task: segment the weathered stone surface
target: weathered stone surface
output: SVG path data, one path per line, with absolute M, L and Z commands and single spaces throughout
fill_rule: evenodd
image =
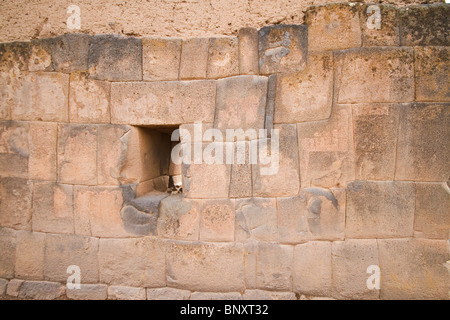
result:
M 115 81 L 125 81 L 142 80 L 142 40 L 131 37 L 123 37 L 115 35 L 98 35 L 91 38 L 88 57 L 89 77 L 93 79 Z
M 111 89 L 111 94 L 112 112 L 111 119 L 112 123 L 139 125 L 178 125 L 182 123 L 194 123 L 195 121 L 214 122 L 215 95 L 216 87 L 215 81 L 209 80 L 203 81 L 185 81 L 177 82 L 173 81 L 165 82 L 137 83 L 133 82 L 127 83 L 113 83 Z
M 328 119 L 330 117 L 333 97 L 333 56 L 331 52 L 317 54 L 310 54 L 308 57 L 308 62 L 305 70 L 297 73 L 290 73 L 279 75 L 277 77 L 274 120 L 275 123 L 295 123 L 320 120 Z
M 0 199 L 2 199 L 0 203 L 0 226 L 18 229 L 31 230 L 31 222 L 32 214 L 31 210 L 32 190 L 32 183 L 26 179 L 16 178 L 0 178 Z
M 150 81 L 173 80 L 178 80 L 181 55 L 182 39 L 167 39 L 145 38 L 142 40 L 143 60 L 143 79 Z
M 6 290 L 8 285 L 8 281 L 4 279 L 0 279 L 0 297 L 4 297 L 6 294 Z
M 244 290 L 244 282 L 243 247 L 238 244 L 224 244 L 181 242 L 174 242 L 169 244 L 167 255 L 167 284 L 181 289 L 198 290 L 204 290 L 210 292 L 234 292 Z
M 399 135 L 396 170 L 396 180 L 435 181 L 447 181 L 449 177 L 450 142 L 450 109 L 448 104 L 438 104 L 416 103 L 401 108 Z
M 144 288 L 125 287 L 121 286 L 109 286 L 108 289 L 108 300 L 146 300 L 147 298 L 146 293 L 146 289 Z M 147 289 L 150 290 L 152 289 Z
M 250 142 L 246 141 L 239 141 L 235 142 L 234 157 L 234 161 L 231 167 L 231 173 L 229 195 L 230 198 L 237 198 L 252 197 L 252 168 L 250 158 L 251 149 L 250 148 Z
M 60 124 L 58 128 L 58 182 L 72 184 L 93 185 L 97 185 L 97 127 L 92 125 L 82 125 Z
M 301 184 L 302 187 L 316 186 L 326 188 L 339 187 L 344 186 L 349 181 L 354 180 L 353 135 L 351 107 L 349 106 L 338 105 L 334 107 L 330 120 L 319 122 L 301 123 L 297 125 L 298 131 L 298 136 L 300 160 Z
M 277 241 L 277 212 L 276 199 L 258 198 L 250 198 L 248 199 L 236 199 L 236 241 L 245 241 L 249 239 L 253 239 L 261 241 Z
M 295 246 L 294 250 L 293 267 L 293 287 L 294 291 L 305 295 L 324 296 L 324 297 L 331 296 L 332 275 L 331 256 L 331 242 L 315 241 Z
M 206 200 L 202 201 L 202 205 L 200 223 L 200 240 L 205 241 L 214 241 L 218 242 L 223 241 L 227 241 L 231 242 L 234 241 L 235 227 L 235 201 L 227 199 L 221 199 L 217 200 Z
M 24 281 L 22 285 L 20 286 L 19 293 L 18 297 L 22 299 L 33 300 L 53 300 L 57 299 L 61 297 L 65 294 L 65 287 L 59 283 L 55 282 L 28 281 Z
M 191 292 L 187 290 L 183 290 L 171 288 L 158 288 L 156 289 L 147 289 L 147 300 L 189 300 L 191 295 Z
M 11 101 L 11 97 L 13 97 L 13 90 L 8 84 L 10 77 L 6 72 L 1 72 L 0 70 L 0 120 L 11 120 L 11 103 L 8 101 Z
M 70 73 L 80 71 L 86 71 L 88 68 L 88 55 L 91 36 L 86 34 L 69 33 L 52 39 L 44 39 L 43 44 L 47 46 L 52 56 L 52 64 L 55 71 L 66 73 Z
M 257 290 L 247 290 L 243 293 L 242 298 L 244 300 L 297 300 L 294 292 L 277 292 L 273 291 Z
M 292 286 L 292 276 L 293 254 L 293 247 L 284 245 L 265 243 L 258 243 L 258 251 L 256 273 L 256 280 L 258 289 L 276 290 L 280 291 L 287 290 L 291 290 Z
M 419 237 L 439 239 L 448 239 L 450 228 L 450 215 L 448 211 L 450 207 L 450 198 L 448 186 L 445 186 L 446 182 L 442 183 L 415 183 L 416 198 L 415 205 L 414 236 Z
M 308 239 L 308 222 L 306 214 L 306 210 L 305 199 L 297 196 L 298 197 L 281 198 L 277 198 L 278 220 L 278 238 L 280 243 L 291 243 L 291 244 L 303 242 Z
M 346 236 L 352 238 L 371 238 L 410 237 L 413 235 L 414 213 L 414 199 L 415 189 L 413 183 L 403 182 L 374 182 L 356 181 L 348 185 L 347 190 L 346 233 Z
M 13 279 L 9 281 L 6 293 L 8 296 L 17 297 L 18 297 L 20 288 L 24 282 L 24 280 L 18 279 Z
M 56 167 L 57 147 L 56 149 L 57 144 L 58 128 L 56 123 L 31 122 L 29 125 L 29 148 L 28 171 L 28 175 L 30 179 L 56 181 L 57 170 Z
M 400 45 L 400 28 L 398 8 L 392 5 L 378 4 L 374 5 L 364 4 L 359 8 L 360 12 L 360 19 L 362 35 L 362 46 L 396 46 Z M 377 20 L 378 16 L 381 24 L 377 25 Z
M 100 281 L 109 285 L 120 286 L 145 287 L 158 287 L 165 286 L 166 282 L 165 277 L 165 243 L 159 240 L 150 238 L 142 238 L 138 239 L 100 239 L 99 252 Z
M 28 178 L 29 145 L 29 123 L 12 121 L 0 122 L 0 175 L 3 177 L 15 177 Z
M 444 84 L 450 82 L 450 61 L 448 57 L 450 56 L 450 48 L 446 47 L 415 47 L 415 79 L 416 101 L 450 101 L 450 88 Z
M 207 78 L 214 79 L 227 77 L 237 75 L 239 74 L 239 48 L 238 39 L 235 37 L 221 37 L 219 38 L 211 38 L 209 46 L 209 56 L 208 61 Z
M 44 259 L 44 276 L 46 280 L 64 282 L 64 284 L 69 276 L 67 272 L 67 267 L 74 265 L 79 267 L 81 272 L 81 283 L 98 283 L 99 279 L 99 265 L 97 257 L 99 242 L 97 238 L 84 237 L 76 235 L 59 235 L 47 234 L 46 241 Z
M 245 285 L 246 289 L 257 289 L 257 277 L 256 272 L 257 264 L 258 244 L 258 240 L 250 239 L 244 243 L 244 263 L 245 281 Z
M 29 58 L 27 71 L 53 71 L 54 69 L 52 62 L 52 48 L 47 45 L 47 41 L 43 40 L 32 40 L 29 44 L 28 50 Z
M 33 231 L 52 233 L 74 233 L 73 196 L 73 186 L 58 184 L 51 182 L 34 182 L 33 187 L 32 223 Z
M 398 239 L 394 240 L 378 240 L 380 256 L 380 267 L 382 271 L 381 282 L 381 294 L 380 298 L 389 300 L 396 299 L 432 299 L 443 300 L 448 299 L 449 281 L 449 273 L 445 266 L 446 261 L 450 258 L 445 240 L 431 240 Z
M 69 110 L 70 123 L 110 123 L 110 83 L 102 81 L 90 79 L 87 79 L 85 73 L 72 73 L 70 77 Z
M 361 46 L 361 31 L 359 17 L 359 8 L 354 5 L 337 3 L 339 4 L 331 4 L 323 6 L 319 6 L 309 7 L 305 16 L 305 21 L 308 27 L 308 51 L 321 51 L 345 49 Z
M 276 25 L 264 27 L 259 30 L 259 69 L 261 74 L 268 74 L 286 72 L 294 72 L 303 70 L 306 65 L 307 45 L 308 41 L 307 37 L 307 27 L 304 25 Z
M 190 300 L 242 300 L 242 295 L 238 292 L 227 292 L 223 293 L 211 292 L 193 292 L 191 295 Z
M 30 42 L 13 42 L 11 43 L 4 43 L 0 44 L 0 71 L 4 72 L 8 72 L 12 70 L 17 71 L 24 71 L 28 69 L 28 64 L 30 56 Z
M 22 279 L 43 280 L 44 274 L 44 258 L 45 238 L 45 234 L 25 231 L 18 231 L 16 237 L 17 242 L 16 246 L 15 265 L 15 277 Z
M 397 139 L 400 109 L 404 106 L 400 105 L 382 104 L 359 104 L 353 106 L 353 120 L 355 151 L 355 178 L 361 180 L 383 180 L 385 181 L 394 180 Z
M 335 54 L 335 61 L 337 81 L 335 85 L 337 89 L 338 101 L 340 103 L 375 102 L 409 102 L 414 100 L 414 67 L 413 63 L 414 59 L 412 48 L 396 48 L 382 47 L 380 48 L 366 48 L 347 50 L 339 52 Z
M 372 265 L 379 266 L 379 262 L 377 240 L 367 240 L 350 240 L 333 242 L 332 247 L 333 285 L 332 294 L 333 298 L 340 299 L 357 299 L 362 300 L 379 299 L 380 290 L 369 290 L 367 286 L 367 280 L 370 275 L 367 271 L 368 267 Z M 380 278 L 383 279 L 384 275 L 383 273 Z M 383 270 L 382 265 L 380 270 Z M 384 289 L 383 285 L 380 287 Z
M 123 202 L 122 192 L 121 188 L 91 187 L 76 186 L 74 190 L 74 210 L 75 230 L 76 234 L 99 237 L 108 237 L 113 238 L 130 236 L 124 229 L 120 213 Z
M 79 289 L 66 289 L 66 294 L 68 299 L 75 300 L 107 300 L 107 292 L 108 286 L 101 284 L 81 284 Z
M 450 37 L 449 32 L 448 17 L 450 14 L 450 6 L 443 4 L 437 4 L 433 5 L 429 5 L 413 6 L 400 9 L 401 28 L 400 39 L 402 46 L 421 46 L 432 45 L 441 46 L 439 45 L 448 46 L 450 43 Z
M 239 44 L 239 74 L 252 74 L 254 75 L 259 74 L 259 59 L 258 44 L 259 40 L 258 35 L 258 31 L 256 28 L 246 27 L 239 30 L 238 38 Z
M 14 277 L 15 260 L 16 252 L 16 232 L 10 229 L 0 228 L 0 250 L 2 253 L 0 256 L 0 277 L 10 279 Z
M 157 219 L 156 215 L 147 213 L 140 211 L 133 206 L 124 206 L 120 213 L 122 220 L 124 229 L 128 232 L 135 235 L 145 236 L 150 235 L 156 235 Z
M 207 75 L 208 62 L 209 50 L 210 39 L 206 38 L 193 38 L 189 39 L 183 40 L 182 45 L 182 50 L 180 68 L 180 79 L 205 79 Z

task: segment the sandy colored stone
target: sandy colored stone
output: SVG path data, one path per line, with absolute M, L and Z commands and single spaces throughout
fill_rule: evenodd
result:
M 234 300 L 234 301 L 238 300 L 242 300 L 242 295 L 238 292 L 227 292 L 223 293 L 211 292 L 193 292 L 191 295 L 190 300 L 205 300 L 203 301 L 210 300 Z
M 109 286 L 108 289 L 108 300 L 146 300 L 147 298 L 146 293 L 146 289 L 144 288 L 125 287 L 123 286 Z
M 45 239 L 45 234 L 25 231 L 18 231 L 16 237 L 17 242 L 16 246 L 15 265 L 15 277 L 26 280 L 26 279 L 37 280 L 43 280 L 44 274 L 44 261 Z
M 13 297 L 18 297 L 20 288 L 24 282 L 24 280 L 18 279 L 13 279 L 9 281 L 6 292 L 7 295 Z
M 364 48 L 341 51 L 335 55 L 335 61 L 337 81 L 335 85 L 339 103 L 378 102 L 410 102 L 414 100 L 414 67 L 413 63 L 414 59 L 412 48 L 403 47 L 397 48 L 381 47 L 379 48 Z
M 235 226 L 235 200 L 221 199 L 219 200 L 206 200 L 202 201 L 202 206 L 200 222 L 200 241 L 213 241 L 218 242 L 223 241 L 234 242 Z
M 189 300 L 191 295 L 191 292 L 187 290 L 183 290 L 171 288 L 164 288 L 150 289 L 151 288 L 147 289 L 147 300 Z
M 304 242 L 308 239 L 308 222 L 306 212 L 305 199 L 300 197 L 289 197 L 287 198 L 277 198 L 278 220 L 278 239 L 280 243 L 287 243 L 292 244 Z
M 32 196 L 32 183 L 26 179 L 16 178 L 0 178 L 0 199 L 2 199 L 0 203 L 0 226 L 18 229 L 29 230 L 31 229 L 31 223 L 32 213 L 31 209 L 32 203 L 31 204 Z
M 207 78 L 214 79 L 227 77 L 237 75 L 239 74 L 239 45 L 237 37 L 221 37 L 219 38 L 211 38 L 209 46 L 209 54 L 208 61 Z
M 307 29 L 306 25 L 275 25 L 261 28 L 259 31 L 259 70 L 261 74 L 270 74 L 284 72 L 294 72 L 303 70 L 306 65 L 306 57 L 308 48 Z
M 46 45 L 46 41 L 32 40 L 29 44 L 28 50 L 29 58 L 27 71 L 55 71 L 52 63 L 52 50 Z
M 15 260 L 16 252 L 16 233 L 13 229 L 0 228 L 0 249 L 2 253 L 0 256 L 0 277 L 10 279 L 14 277 Z
M 258 251 L 256 273 L 257 289 L 281 291 L 291 290 L 292 284 L 293 247 L 284 245 L 265 243 L 258 243 Z
M 254 239 L 260 241 L 277 241 L 277 207 L 275 199 L 261 198 L 250 198 L 246 199 L 236 199 L 236 225 L 235 229 L 236 235 L 236 241 L 245 241 L 249 239 Z
M 321 6 L 309 7 L 305 15 L 305 22 L 308 27 L 308 51 L 318 51 L 337 50 L 357 47 L 361 47 L 361 31 L 359 17 L 359 9 L 356 3 L 351 5 L 347 3 L 340 3 Z
M 376 182 L 356 181 L 349 184 L 347 188 L 346 234 L 346 238 L 381 238 L 410 237 L 413 235 L 414 213 L 414 202 L 415 188 L 413 183 L 405 182 Z
M 6 294 L 7 287 L 8 285 L 8 281 L 4 279 L 0 279 L 0 297 L 4 297 Z
M 256 272 L 257 264 L 258 244 L 258 240 L 250 239 L 244 243 L 244 263 L 245 281 L 245 285 L 246 289 L 257 289 L 257 277 Z
M 81 284 L 79 289 L 66 289 L 66 294 L 68 299 L 75 300 L 107 300 L 107 292 L 108 286 L 101 284 Z
M 22 285 L 20 286 L 19 293 L 18 297 L 22 299 L 29 300 L 55 300 L 61 297 L 65 294 L 65 287 L 57 282 L 33 281 L 24 281 Z
M 371 46 L 396 46 L 400 45 L 400 21 L 397 7 L 389 4 L 378 4 L 374 5 L 370 4 L 365 4 L 360 7 L 360 19 L 362 35 L 362 46 L 366 47 Z M 376 22 L 378 16 L 380 20 L 379 30 Z M 379 17 L 378 13 L 377 9 L 379 9 Z
M 239 49 L 239 74 L 259 74 L 259 59 L 258 44 L 259 40 L 258 35 L 258 30 L 255 28 L 248 27 L 246 28 L 241 28 L 238 33 Z
M 210 39 L 206 38 L 191 38 L 183 40 L 182 45 L 182 49 L 180 67 L 180 73 L 179 78 L 184 80 L 187 79 L 205 79 L 207 75 L 209 50 Z
M 56 170 L 57 162 L 56 158 L 57 156 L 57 138 L 58 134 L 57 132 L 58 128 L 56 123 L 31 122 L 29 125 L 29 149 L 28 170 L 30 179 L 56 181 L 57 169 Z
M 209 292 L 234 292 L 244 290 L 244 280 L 243 249 L 242 245 L 236 244 L 203 243 L 199 242 L 173 242 L 168 244 L 167 261 L 167 284 L 180 289 L 195 290 L 203 290 Z
M 257 290 L 247 290 L 243 293 L 242 298 L 244 300 L 297 300 L 294 292 L 277 292 L 273 291 Z
M 306 69 L 300 72 L 277 75 L 274 121 L 276 123 L 295 123 L 312 121 L 328 119 L 331 113 L 333 93 L 333 55 L 329 51 L 328 53 L 314 54 L 309 54 Z
M 182 40 L 180 39 L 173 39 L 165 38 L 161 39 L 157 38 L 145 38 L 142 40 L 143 76 L 143 81 L 150 81 L 173 80 L 178 80 L 180 64 Z
M 8 121 L 0 122 L 0 175 L 3 177 L 13 177 L 28 178 L 28 166 L 30 150 L 29 143 L 29 124 L 24 122 Z
M 252 196 L 252 167 L 250 159 L 252 150 L 250 148 L 250 142 L 246 141 L 239 141 L 235 142 L 234 157 L 234 161 L 231 167 L 231 174 L 229 196 L 231 198 L 243 198 Z

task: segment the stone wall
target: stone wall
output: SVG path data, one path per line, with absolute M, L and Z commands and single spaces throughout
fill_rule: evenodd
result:
M 142 38 L 107 35 L 72 34 L 26 42 L 0 44 L 0 297 L 7 299 L 347 299 L 449 299 L 450 166 L 449 5 L 425 5 L 402 8 L 381 4 L 381 29 L 368 28 L 367 4 L 333 4 L 308 8 L 304 25 L 274 25 L 260 29 L 242 28 L 237 36 L 210 38 Z M 166 161 L 172 147 L 168 135 L 178 127 L 192 133 L 200 120 L 205 129 L 279 129 L 279 166 L 277 175 L 261 175 L 264 164 L 239 163 L 227 164 L 194 163 L 176 168 Z M 77 266 L 81 272 L 81 289 L 66 288 L 68 266 Z M 183 175 L 183 193 L 174 194 L 165 192 L 171 175 Z M 380 289 L 368 289 L 369 266 L 379 266 L 381 273 Z M 181 134 L 181 143 L 205 149 L 206 141 L 189 141 Z M 222 143 L 236 151 L 240 142 L 233 140 Z M 259 140 L 247 137 L 246 147 Z

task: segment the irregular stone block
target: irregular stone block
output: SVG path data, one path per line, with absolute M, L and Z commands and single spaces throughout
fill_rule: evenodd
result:
M 210 39 L 206 38 L 193 38 L 189 39 L 183 40 L 182 45 L 182 49 L 180 67 L 180 79 L 205 79 L 207 76 L 208 63 L 209 49 Z
M 48 47 L 52 57 L 52 64 L 55 71 L 66 73 L 69 73 L 88 70 L 88 57 L 89 47 L 91 40 L 91 36 L 86 34 L 73 33 L 69 33 L 52 39 L 45 39 L 42 41 L 44 45 Z
M 147 299 L 146 294 L 146 289 L 144 288 L 122 287 L 124 286 L 109 286 L 108 289 L 108 300 L 145 300 Z M 150 290 L 152 289 L 147 289 Z
M 14 277 L 15 262 L 16 250 L 16 232 L 10 229 L 0 228 L 0 250 L 2 253 L 0 256 L 0 277 L 10 279 Z
M 400 22 L 398 9 L 395 5 L 378 4 L 374 5 L 366 4 L 362 4 L 359 9 L 360 11 L 360 19 L 362 35 L 362 46 L 400 46 Z M 379 24 L 377 23 L 377 19 L 379 19 Z
M 18 71 L 24 71 L 28 70 L 28 66 L 30 55 L 30 42 L 14 42 L 10 43 L 4 43 L 0 44 L 0 72 L 10 72 L 11 70 Z
M 142 80 L 142 40 L 131 37 L 125 37 L 114 35 L 97 35 L 92 37 L 89 49 L 88 59 L 89 77 L 93 79 L 115 81 L 137 81 Z
M 18 297 L 22 299 L 31 300 L 55 300 L 65 295 L 65 287 L 59 283 L 55 282 L 33 281 L 24 281 L 20 288 Z
M 235 226 L 235 200 L 221 199 L 219 200 L 208 200 L 202 201 L 202 205 L 200 223 L 200 240 L 205 241 L 217 241 L 215 242 L 225 241 L 234 242 Z
M 279 292 L 260 290 L 247 290 L 243 293 L 242 298 L 242 300 L 297 300 L 294 292 Z
M 336 84 L 338 99 L 338 103 L 379 102 L 409 102 L 414 100 L 414 67 L 413 63 L 414 59 L 412 48 L 395 48 L 384 47 L 380 48 L 363 48 L 343 51 L 336 53 L 335 57 L 336 75 L 338 80 Z
M 293 287 L 294 291 L 305 295 L 324 296 L 331 296 L 332 275 L 331 254 L 331 242 L 310 242 L 298 245 L 294 247 L 293 270 Z
M 338 299 L 350 299 L 367 300 L 378 299 L 380 294 L 380 290 L 368 290 L 367 281 L 371 273 L 367 273 L 368 267 L 372 265 L 379 266 L 378 249 L 377 240 L 371 240 L 360 239 L 356 240 L 337 241 L 332 243 L 332 262 L 333 282 L 332 297 Z M 383 270 L 382 265 L 380 270 Z M 380 276 L 383 278 L 384 274 Z M 384 290 L 383 285 L 381 286 Z
M 101 284 L 81 284 L 79 289 L 66 289 L 66 294 L 68 299 L 75 300 L 107 300 L 107 292 L 108 286 Z
M 381 282 L 381 299 L 390 300 L 396 300 L 413 299 L 422 300 L 426 299 L 439 300 L 443 300 L 448 299 L 449 281 L 449 274 L 445 264 L 450 258 L 445 240 L 438 240 L 394 239 L 392 240 L 378 240 L 380 256 L 380 267 L 382 271 Z
M 397 155 L 396 173 L 395 180 L 401 180 L 430 181 L 447 181 L 449 177 L 450 142 L 450 109 L 448 104 L 415 103 L 401 108 L 398 146 Z
M 32 40 L 29 44 L 28 51 L 29 49 L 28 71 L 53 71 L 54 69 L 52 62 L 52 48 L 47 45 L 46 40 Z
M 306 65 L 307 46 L 308 41 L 307 28 L 305 25 L 275 25 L 264 27 L 259 30 L 259 69 L 261 74 L 269 74 L 285 72 L 294 72 L 303 70 Z
M 17 242 L 16 246 L 15 265 L 15 277 L 22 279 L 43 280 L 44 274 L 44 260 L 45 238 L 45 234 L 25 231 L 18 231 L 16 237 Z
M 193 292 L 191 295 L 190 300 L 238 300 L 242 300 L 242 295 L 238 292 L 228 292 L 224 293 L 208 292 Z
M 7 121 L 0 123 L 0 175 L 3 177 L 13 177 L 28 178 L 28 164 L 30 151 L 29 144 L 29 124 L 24 122 Z
M 18 297 L 20 288 L 24 282 L 24 280 L 17 279 L 13 279 L 9 281 L 6 293 L 9 296 L 14 297 Z
M 4 279 L 0 279 L 0 297 L 4 297 L 6 294 L 6 290 L 8 285 L 8 281 Z
M 26 179 L 16 178 L 0 178 L 0 199 L 2 199 L 0 203 L 0 226 L 26 230 L 31 230 L 31 222 L 32 214 L 31 210 L 32 188 L 32 183 Z
M 357 181 L 349 184 L 347 190 L 346 236 L 352 238 L 371 238 L 410 237 L 413 235 L 414 213 L 414 199 L 415 189 L 413 183 L 403 182 L 371 182 Z
M 308 27 L 308 51 L 318 51 L 337 50 L 357 47 L 361 47 L 361 31 L 359 17 L 359 8 L 355 5 L 338 3 L 326 5 L 309 7 L 306 12 L 305 17 L 305 22 Z
M 447 47 L 415 47 L 415 79 L 416 101 L 450 101 L 450 88 L 444 84 L 450 82 L 450 62 L 448 57 L 450 56 L 450 49 Z
M 291 290 L 292 284 L 293 247 L 284 245 L 265 243 L 258 243 L 258 250 L 256 274 L 257 288 L 262 289 L 283 291 L 284 290 Z
M 147 300 L 189 300 L 191 295 L 191 292 L 187 290 L 183 290 L 171 288 L 158 288 L 156 289 L 147 289 Z
M 142 40 L 143 60 L 143 81 L 150 81 L 173 80 L 178 80 L 180 64 L 182 39 L 166 39 L 146 38 Z
M 99 253 L 100 281 L 109 285 L 120 286 L 145 287 L 158 287 L 165 286 L 166 282 L 165 277 L 165 243 L 159 240 L 150 238 L 142 238 L 138 239 L 100 239 Z
M 260 241 L 277 241 L 277 214 L 276 199 L 258 198 L 250 198 L 248 199 L 236 199 L 236 241 L 245 241 L 249 239 L 254 239 Z
M 209 80 L 202 81 L 161 82 L 141 83 L 113 83 L 111 89 L 111 94 L 112 112 L 111 119 L 112 123 L 136 125 L 178 125 L 182 123 L 194 123 L 195 121 L 214 122 L 215 95 L 216 87 L 215 81 Z
M 287 198 L 277 198 L 278 220 L 278 238 L 280 243 L 298 243 L 306 241 L 308 238 L 308 222 L 306 214 L 305 198 L 297 197 L 291 197 Z
M 58 128 L 57 123 L 49 123 L 33 122 L 29 124 L 29 153 L 30 151 L 28 162 L 28 175 L 30 179 L 56 181 L 57 170 L 56 167 L 57 147 Z
M 231 244 L 179 242 L 173 242 L 169 244 L 167 255 L 167 284 L 176 288 L 192 290 L 204 290 L 210 292 L 234 292 L 244 290 L 244 269 L 243 260 L 244 254 L 242 245 L 236 244 Z
M 274 123 L 295 123 L 320 120 L 329 119 L 331 112 L 333 93 L 333 55 L 329 51 L 328 53 L 312 54 L 308 56 L 308 62 L 305 70 L 297 73 L 288 73 L 277 76 L 275 106 Z
M 207 78 L 214 79 L 227 77 L 237 75 L 239 74 L 239 48 L 238 39 L 235 37 L 222 37 L 220 38 L 211 38 L 209 46 L 209 56 L 208 61 Z
M 259 74 L 259 62 L 258 41 L 259 43 L 258 31 L 256 28 L 246 27 L 239 30 L 238 38 L 239 44 L 239 74 L 250 74 L 255 75 Z

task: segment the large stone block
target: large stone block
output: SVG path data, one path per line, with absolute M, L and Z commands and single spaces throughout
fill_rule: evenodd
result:
M 280 291 L 292 290 L 292 276 L 293 254 L 293 247 L 284 245 L 265 243 L 259 243 L 257 256 L 256 277 L 257 288 L 262 289 Z
M 367 272 L 369 266 L 379 266 L 379 262 L 377 240 L 350 240 L 333 242 L 332 247 L 332 262 L 333 282 L 332 297 L 338 299 L 352 299 L 365 300 L 378 299 L 380 294 L 380 290 L 368 290 L 367 281 L 371 274 Z M 380 276 L 383 278 L 384 274 Z
M 254 75 L 259 74 L 259 59 L 258 44 L 259 40 L 258 35 L 258 31 L 256 28 L 246 27 L 239 30 L 238 38 L 239 44 L 239 74 L 252 74 Z
M 174 80 L 178 80 L 180 64 L 182 40 L 180 39 L 168 39 L 146 38 L 142 40 L 143 60 L 143 80 L 148 81 Z
M 168 285 L 178 288 L 183 289 L 213 292 L 234 292 L 244 290 L 244 253 L 242 245 L 236 244 L 222 244 L 186 242 L 174 242 L 169 244 L 167 256 L 167 281 Z
M 16 178 L 0 178 L 0 199 L 2 199 L 0 203 L 0 227 L 8 227 L 16 229 L 30 230 L 31 226 L 32 210 L 31 212 L 32 202 L 32 183 L 26 179 Z
M 381 299 L 392 300 L 416 299 L 421 300 L 425 299 L 442 300 L 449 299 L 448 294 L 450 282 L 448 269 L 444 265 L 450 258 L 445 240 L 434 240 L 397 239 L 393 240 L 378 240 L 380 256 L 380 267 L 382 272 L 381 281 Z
M 66 294 L 68 299 L 75 300 L 107 300 L 107 292 L 108 286 L 101 284 L 81 284 L 79 289 L 66 289 Z
M 182 41 L 182 49 L 180 67 L 180 79 L 205 79 L 207 76 L 209 49 L 210 39 L 206 38 L 193 38 L 187 39 Z
M 277 210 L 276 199 L 258 198 L 250 198 L 248 199 L 237 199 L 236 202 L 236 241 L 245 241 L 249 239 L 252 239 L 260 241 L 277 241 Z
M 84 71 L 88 70 L 88 57 L 89 47 L 91 40 L 91 36 L 86 34 L 70 33 L 55 38 L 42 40 L 41 44 L 51 52 L 52 61 L 52 65 L 55 71 L 66 73 L 70 73 L 80 71 Z
M 0 256 L 0 277 L 10 279 L 14 277 L 14 273 L 16 256 L 16 232 L 10 229 L 0 228 L 0 250 L 2 253 Z
M 347 189 L 346 236 L 352 238 L 377 238 L 410 237 L 413 235 L 414 214 L 414 200 L 415 188 L 413 183 L 403 182 L 371 182 L 357 181 L 350 183 Z
M 252 166 L 250 160 L 250 153 L 251 151 L 250 146 L 251 146 L 249 141 L 239 141 L 235 142 L 234 157 L 234 161 L 231 167 L 231 172 L 229 192 L 229 198 L 243 198 L 252 196 Z
M 450 54 L 450 48 L 446 47 L 415 47 L 415 79 L 416 101 L 450 101 L 450 88 L 444 84 L 450 82 L 450 62 L 449 58 Z
M 183 290 L 171 288 L 166 287 L 168 288 L 147 289 L 147 299 L 150 300 L 189 300 L 191 295 L 191 292 L 187 290 Z
M 0 44 L 0 72 L 8 72 L 12 70 L 17 71 L 15 72 L 28 70 L 28 66 L 30 55 L 30 42 L 14 42 L 10 43 L 4 43 Z
M 24 281 L 20 287 L 18 297 L 25 300 L 55 300 L 64 296 L 65 292 L 65 287 L 61 284 L 57 282 L 33 281 Z
M 353 106 L 353 120 L 355 151 L 355 178 L 361 180 L 394 180 L 397 140 L 399 120 L 399 116 L 402 105 L 380 104 L 359 104 Z
M 308 51 L 323 51 L 345 49 L 361 46 L 361 31 L 359 17 L 359 8 L 354 4 L 341 4 L 339 3 L 320 6 L 309 7 L 305 15 L 305 21 L 308 27 Z
M 203 81 L 188 81 L 174 82 L 176 81 L 162 82 L 141 83 L 129 82 L 113 83 L 111 89 L 111 94 L 112 112 L 111 119 L 112 123 L 139 125 L 178 125 L 182 123 L 194 123 L 195 121 L 214 122 L 214 116 L 216 85 L 215 81 L 209 80 Z
M 25 231 L 18 231 L 16 237 L 17 242 L 16 244 L 15 267 L 15 277 L 22 279 L 43 280 L 44 276 L 44 261 L 45 239 L 45 234 Z
M 114 35 L 98 35 L 91 38 L 88 57 L 89 77 L 93 79 L 115 81 L 137 81 L 142 80 L 142 40 L 131 37 L 125 37 Z
M 24 122 L 7 121 L 0 123 L 0 175 L 3 177 L 13 177 L 28 178 L 28 166 L 30 150 L 29 145 L 29 124 Z
M 333 108 L 333 112 L 330 119 L 326 121 L 305 123 L 297 124 L 300 160 L 301 184 L 302 187 L 316 186 L 325 188 L 340 187 L 345 186 L 347 182 L 354 180 L 354 164 L 353 135 L 351 106 L 338 105 Z
M 18 297 L 20 288 L 21 286 L 24 282 L 24 280 L 16 279 L 11 279 L 8 284 L 7 290 L 6 293 L 9 296 L 14 297 Z
M 4 279 L 0 279 L 0 298 L 4 297 L 6 294 L 7 287 L 8 283 L 8 281 Z
M 308 43 L 307 27 L 304 25 L 276 25 L 264 27 L 259 30 L 259 69 L 261 74 L 269 74 L 285 72 L 294 72 L 303 70 L 306 66 Z
M 288 73 L 277 76 L 274 121 L 276 123 L 295 123 L 320 120 L 328 119 L 330 117 L 333 97 L 333 56 L 331 52 L 318 54 L 310 54 L 308 57 L 308 62 L 305 70 L 297 73 Z
M 335 53 L 336 78 L 337 76 L 336 90 L 337 98 L 339 103 L 377 102 L 410 102 L 414 100 L 414 67 L 413 63 L 414 59 L 412 48 L 397 47 L 397 48 L 382 47 L 380 48 L 366 48 L 347 50 Z
M 56 123 L 31 122 L 29 125 L 29 153 L 30 151 L 28 162 L 28 175 L 30 179 L 39 180 L 56 181 L 57 177 L 57 170 L 56 168 L 58 127 Z
M 146 290 L 145 288 L 123 287 L 125 286 L 109 286 L 108 289 L 108 300 L 145 300 L 147 299 Z
M 227 77 L 237 75 L 239 74 L 239 48 L 238 39 L 235 37 L 221 37 L 219 38 L 211 38 L 209 46 L 209 56 L 208 61 L 207 78 L 214 79 Z
M 227 199 L 221 199 L 217 200 L 206 200 L 202 201 L 202 205 L 200 223 L 200 241 L 214 241 L 218 242 L 223 241 L 227 241 L 231 242 L 234 241 L 235 227 L 235 201 Z
M 109 285 L 120 286 L 145 287 L 160 287 L 166 285 L 165 272 L 166 263 L 165 262 L 165 255 L 166 247 L 165 243 L 159 240 L 150 238 L 141 238 L 139 239 L 100 239 L 99 254 L 100 281 Z
M 447 181 L 449 177 L 450 165 L 448 159 L 450 159 L 450 109 L 448 104 L 415 103 L 401 108 L 398 148 L 395 180 L 436 181 Z
M 362 46 L 396 46 L 400 45 L 400 22 L 398 8 L 393 5 L 378 4 L 374 5 L 368 4 L 364 4 L 360 6 L 360 19 L 362 35 Z M 380 21 L 378 26 L 377 18 Z
M 306 214 L 306 207 L 304 198 L 297 196 L 296 197 L 282 198 L 277 198 L 278 222 L 278 236 L 279 242 L 292 244 L 304 242 L 308 240 L 308 220 Z
M 310 242 L 298 245 L 294 247 L 293 270 L 293 290 L 298 293 L 309 295 L 327 297 L 331 296 L 332 276 L 331 253 L 331 242 L 317 241 L 319 242 Z

